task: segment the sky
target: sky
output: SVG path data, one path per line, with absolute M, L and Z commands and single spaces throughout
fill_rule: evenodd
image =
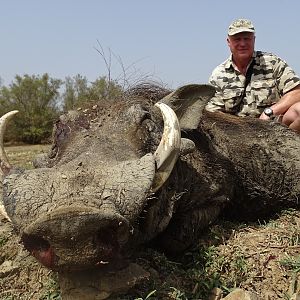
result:
M 172 89 L 188 83 L 206 83 L 212 70 L 230 55 L 226 41 L 228 25 L 237 18 L 247 18 L 253 21 L 256 31 L 256 49 L 271 52 L 280 56 L 300 75 L 300 36 L 299 31 L 300 19 L 299 15 L 300 7 L 300 0 L 254 0 L 250 1 L 224 0 L 159 0 L 144 1 L 140 0 L 50 0 L 0 0 L 1 7 L 0 12 L 0 78 L 6 87 L 12 83 L 16 75 L 40 75 L 47 73 L 54 78 L 63 79 L 79 74 L 86 77 L 91 82 L 102 76 L 108 76 L 108 70 L 112 79 L 132 82 L 144 79 L 160 81 Z M 110 68 L 106 67 L 104 57 L 110 64 Z

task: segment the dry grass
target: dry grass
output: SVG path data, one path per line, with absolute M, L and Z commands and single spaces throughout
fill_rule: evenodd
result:
M 10 162 L 13 166 L 22 167 L 24 167 L 28 169 L 33 167 L 31 162 L 33 157 L 38 154 L 47 152 L 50 146 L 48 145 L 25 145 L 21 146 L 14 146 L 6 147 L 5 149 Z

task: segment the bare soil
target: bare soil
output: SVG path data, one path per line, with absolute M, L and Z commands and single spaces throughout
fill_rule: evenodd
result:
M 141 265 L 151 274 L 150 279 L 131 290 L 128 293 L 110 298 L 122 300 L 131 299 L 171 299 L 184 300 L 209 299 L 209 292 L 214 287 L 219 287 L 225 296 L 233 288 L 240 287 L 253 292 L 261 299 L 289 299 L 294 292 L 299 291 L 300 281 L 300 211 L 286 210 L 269 220 L 248 224 L 237 223 L 221 220 L 203 233 L 203 237 L 196 248 L 192 249 L 180 258 L 171 260 L 152 249 L 144 249 L 135 261 Z M 61 299 L 57 274 L 40 265 L 23 248 L 10 223 L 0 216 L 0 300 L 24 299 Z M 32 167 L 31 160 L 34 155 L 47 151 L 48 146 L 16 146 L 6 148 L 11 164 L 28 168 Z

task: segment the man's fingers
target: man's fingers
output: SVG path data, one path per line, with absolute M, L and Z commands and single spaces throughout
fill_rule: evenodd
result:
M 300 132 L 300 118 L 298 118 L 292 122 L 289 126 L 289 128 L 294 130 L 298 132 L 299 134 Z

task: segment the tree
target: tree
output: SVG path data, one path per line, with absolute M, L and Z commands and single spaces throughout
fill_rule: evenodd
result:
M 66 77 L 65 82 L 65 90 L 63 94 L 63 102 L 64 102 L 63 106 L 64 110 L 70 110 L 74 109 L 78 107 L 88 100 L 89 96 L 89 92 L 88 81 L 86 77 L 82 77 L 82 76 L 78 74 L 72 78 L 70 77 Z
M 11 131 L 10 138 L 17 141 L 21 141 L 32 144 L 36 143 L 40 143 L 51 135 L 53 122 L 58 116 L 59 111 L 57 106 L 57 102 L 59 97 L 59 89 L 62 83 L 61 80 L 50 78 L 46 72 L 43 76 L 27 75 L 22 76 L 17 75 L 12 83 L 9 87 L 2 87 L 0 91 L 0 103 L 2 103 L 5 110 L 19 110 L 19 113 L 14 122 L 14 126 Z
M 90 93 L 89 98 L 98 101 L 104 99 L 113 101 L 114 98 L 120 97 L 120 96 L 123 92 L 122 87 L 115 81 L 109 80 L 104 76 L 97 78 L 92 84 L 90 88 Z
M 65 82 L 65 90 L 63 94 L 63 106 L 64 110 L 75 109 L 82 106 L 86 106 L 90 103 L 100 101 L 104 99 L 107 100 L 112 100 L 117 97 L 121 95 L 123 91 L 120 85 L 119 85 L 114 81 L 110 81 L 104 76 L 98 78 L 93 82 L 89 84 L 87 79 L 78 74 L 72 78 L 70 77 L 66 77 Z

